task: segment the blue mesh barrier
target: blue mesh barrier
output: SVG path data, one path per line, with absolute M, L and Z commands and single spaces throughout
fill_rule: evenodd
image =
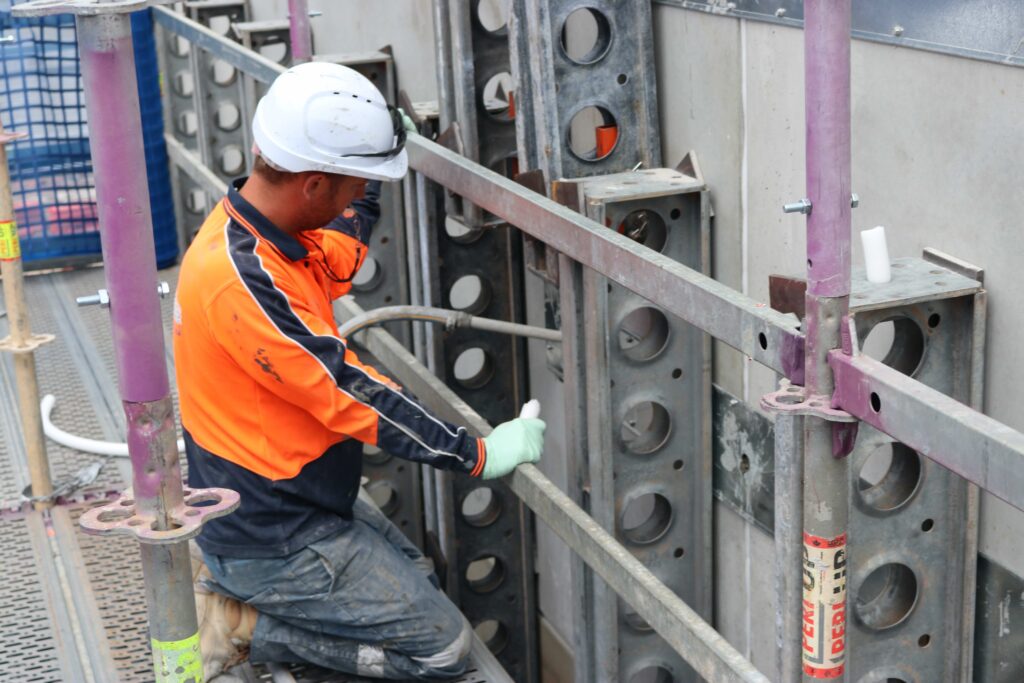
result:
M 71 14 L 15 20 L 8 3 L 0 3 L 0 35 L 13 37 L 15 41 L 0 43 L 0 113 L 7 131 L 26 132 L 29 137 L 7 146 L 12 192 L 23 257 L 29 266 L 54 265 L 93 260 L 100 255 L 100 247 L 84 97 L 82 90 L 74 20 Z M 149 10 L 131 15 L 143 125 L 144 142 L 158 266 L 172 265 L 179 253 L 163 130 L 160 90 L 151 16 Z

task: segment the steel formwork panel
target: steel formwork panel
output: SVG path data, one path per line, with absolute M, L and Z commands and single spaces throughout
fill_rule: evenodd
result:
M 666 313 L 645 299 L 591 271 L 584 270 L 583 305 L 588 438 L 587 486 L 590 514 L 702 617 L 710 620 L 712 611 L 711 425 L 710 338 L 702 331 Z M 710 210 L 703 180 L 663 168 L 558 182 L 557 194 L 563 194 L 568 186 L 577 185 L 579 202 L 590 218 L 702 273 L 710 270 Z M 695 674 L 680 656 L 631 611 L 616 605 L 615 598 L 598 584 L 593 589 L 592 618 L 599 622 L 608 613 L 618 624 L 615 630 L 599 623 L 591 624 L 598 663 L 591 676 L 615 676 L 605 669 L 616 668 L 619 680 L 631 680 L 643 670 L 671 676 L 674 681 L 696 680 Z M 614 648 L 618 651 L 617 664 L 605 651 Z

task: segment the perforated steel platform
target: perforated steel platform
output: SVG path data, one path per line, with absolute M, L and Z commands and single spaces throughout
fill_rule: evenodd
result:
M 10 357 L 0 356 L 0 576 L 0 682 L 48 683 L 67 682 L 141 682 L 153 681 L 140 562 L 134 540 L 88 536 L 80 531 L 76 521 L 84 509 L 122 490 L 131 476 L 127 461 L 83 454 L 48 443 L 53 481 L 57 485 L 91 463 L 102 460 L 104 467 L 95 481 L 46 513 L 37 513 L 20 504 L 20 494 L 28 484 Z M 73 299 L 104 287 L 103 269 L 91 268 L 76 271 L 30 276 L 25 283 L 33 330 L 56 334 L 56 341 L 43 347 L 36 356 L 41 396 L 51 392 L 58 398 L 52 420 L 70 433 L 105 440 L 123 441 L 123 416 L 118 395 L 107 311 L 98 307 L 78 308 Z M 478 639 L 474 644 L 473 665 L 462 683 L 492 683 L 511 680 Z M 339 683 L 363 680 L 309 667 L 292 667 L 294 680 L 305 683 Z M 270 680 L 269 672 L 243 663 L 215 681 L 255 683 Z M 170 346 L 171 298 L 162 300 L 170 370 L 174 377 Z M 176 267 L 159 272 L 174 290 L 177 280 Z M 7 335 L 7 318 L 0 318 L 0 337 Z

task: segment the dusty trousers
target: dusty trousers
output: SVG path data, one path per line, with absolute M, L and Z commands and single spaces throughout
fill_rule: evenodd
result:
M 306 663 L 361 676 L 391 679 L 441 679 L 459 676 L 465 671 L 473 633 L 462 614 L 437 587 L 429 562 L 380 511 L 358 498 L 353 508 L 352 524 L 285 557 L 245 559 L 203 554 L 210 572 L 224 592 L 253 606 L 259 613 L 249 654 L 252 662 Z

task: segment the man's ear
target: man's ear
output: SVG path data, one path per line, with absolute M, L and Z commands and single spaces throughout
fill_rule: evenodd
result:
M 326 188 L 330 187 L 330 180 L 326 174 L 317 172 L 306 174 L 302 184 L 302 189 L 304 197 L 308 200 L 319 200 Z

